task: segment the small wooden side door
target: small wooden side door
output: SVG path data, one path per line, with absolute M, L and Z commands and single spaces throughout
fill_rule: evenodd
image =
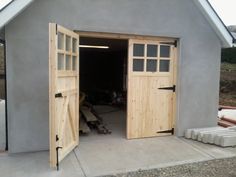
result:
M 173 133 L 174 123 L 173 119 L 175 88 L 174 75 L 175 71 L 174 50 L 175 50 L 174 41 L 160 42 L 162 41 L 140 40 L 130 39 L 129 43 L 128 76 L 128 100 L 127 123 L 127 139 L 150 137 L 166 135 L 170 135 Z
M 74 32 L 56 24 L 49 23 L 49 93 L 50 131 L 50 167 L 58 167 L 59 162 L 65 158 L 78 144 L 79 140 L 79 133 L 78 129 L 79 123 L 79 79 L 79 36 Z

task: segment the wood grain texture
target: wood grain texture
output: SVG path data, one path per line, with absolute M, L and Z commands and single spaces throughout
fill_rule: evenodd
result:
M 57 159 L 56 158 L 56 147 L 62 147 L 62 149 L 59 149 L 59 163 L 65 157 L 78 145 L 79 139 L 79 134 L 78 130 L 79 122 L 79 59 L 79 35 L 61 26 L 54 24 L 49 24 L 49 71 L 50 75 L 49 92 L 49 98 L 50 102 L 49 106 L 50 114 L 50 166 L 55 168 Z M 58 67 L 59 58 L 59 54 L 63 56 L 61 63 L 61 68 Z M 59 40 L 58 33 L 64 37 Z M 76 57 L 76 61 L 74 64 L 71 60 Z M 59 94 L 59 97 L 55 97 L 56 94 Z M 56 140 L 56 136 L 58 136 L 58 140 Z M 59 46 L 61 47 L 59 50 Z
M 163 87 L 170 87 L 175 84 L 174 75 L 175 71 L 174 52 L 174 46 L 170 45 L 170 57 L 165 59 L 170 61 L 170 67 L 169 72 L 160 72 L 157 68 L 157 72 L 146 72 L 146 61 L 151 57 L 147 57 L 147 44 L 154 44 L 158 46 L 162 45 L 159 41 L 141 40 L 133 39 L 129 39 L 128 70 L 128 98 L 127 129 L 127 139 L 150 137 L 167 135 L 171 135 L 168 133 L 157 133 L 157 132 L 169 130 L 173 129 L 174 113 L 174 95 L 173 91 L 169 90 L 163 90 L 157 89 Z M 144 71 L 140 72 L 133 72 L 133 59 L 138 57 L 133 57 L 133 48 L 134 44 L 145 44 L 145 50 L 143 58 L 145 62 L 144 65 Z M 155 59 L 158 61 L 156 66 L 159 66 L 161 57 L 160 56 L 160 48 L 158 47 L 158 55 Z

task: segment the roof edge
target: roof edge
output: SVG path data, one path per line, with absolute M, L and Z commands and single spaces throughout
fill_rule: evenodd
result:
M 0 12 L 0 29 L 4 27 L 7 24 L 16 16 L 32 3 L 35 0 L 14 0 L 5 7 Z
M 235 39 L 231 33 L 218 15 L 217 13 L 212 6 L 208 0 L 194 0 L 195 3 L 199 8 L 208 21 L 211 25 L 222 42 L 222 47 L 228 48 L 226 47 L 232 47 L 235 40 Z
M 0 9 L 0 13 L 2 11 L 14 1 L 15 0 L 12 0 L 9 2 L 4 6 Z

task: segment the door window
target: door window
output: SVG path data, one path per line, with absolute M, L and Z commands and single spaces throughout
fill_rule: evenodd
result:
M 133 59 L 133 71 L 140 72 L 144 71 L 144 59 Z
M 147 66 L 146 71 L 149 72 L 157 72 L 157 59 L 147 59 Z
M 171 58 L 171 46 L 169 45 L 163 45 L 159 43 L 148 43 L 144 44 L 134 43 L 133 46 L 133 61 L 132 66 L 133 72 L 152 73 L 157 73 L 170 72 Z
M 58 31 L 57 44 L 58 49 L 57 62 L 57 69 L 60 71 L 64 71 L 68 72 L 75 71 L 79 68 L 77 66 L 78 62 L 78 53 L 77 55 L 78 47 L 78 40 L 74 38 L 59 32 Z
M 144 51 L 145 47 L 144 44 L 134 44 L 133 52 L 133 56 L 139 57 L 143 57 L 144 55 Z

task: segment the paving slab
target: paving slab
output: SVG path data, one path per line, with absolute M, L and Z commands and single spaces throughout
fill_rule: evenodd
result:
M 105 123 L 109 129 L 112 129 L 112 134 L 108 135 L 99 135 L 94 131 L 87 136 L 80 136 L 80 142 L 79 147 L 75 149 L 72 153 L 61 162 L 59 172 L 50 169 L 48 161 L 49 156 L 48 152 L 29 153 L 10 155 L 4 154 L 0 154 L 0 176 L 7 177 L 85 177 L 89 177 L 113 174 L 129 172 L 131 171 L 144 170 L 167 167 L 189 163 L 205 161 L 215 159 L 232 157 L 236 156 L 236 148 L 223 148 L 211 145 L 204 144 L 199 142 L 173 136 L 160 137 L 152 138 L 129 140 L 126 139 L 125 130 L 125 112 L 113 109 L 109 112 L 103 112 L 107 109 L 102 109 L 101 114 Z
M 0 154 L 0 176 L 3 177 L 84 177 L 84 175 L 81 169 L 74 153 L 72 153 L 67 157 L 64 159 L 60 165 L 60 171 L 58 171 L 50 169 L 48 160 L 49 156 L 49 152 L 38 152 L 36 153 L 24 153 L 12 155 L 4 154 Z
M 215 131 L 210 131 L 212 132 L 206 133 L 204 134 L 202 139 L 203 141 L 201 142 L 212 144 L 214 144 L 215 137 L 219 134 L 230 132 L 234 132 L 236 131 L 232 130 L 226 128 L 226 129 L 219 130 Z
M 197 149 L 194 149 L 192 146 L 173 136 L 167 137 L 152 138 L 148 139 L 128 140 L 125 139 L 115 140 L 107 136 L 107 140 L 96 141 L 86 142 L 81 142 L 79 147 L 75 151 L 80 162 L 87 176 L 96 176 L 117 173 L 124 172 L 133 171 L 141 169 L 150 169 L 160 167 L 170 166 L 175 165 L 186 163 L 208 160 L 213 158 L 207 154 L 203 153 Z
M 223 136 L 221 137 L 219 142 L 220 146 L 225 147 L 235 147 L 236 145 L 236 135 L 225 135 L 227 136 Z
M 182 140 L 174 136 L 161 137 L 141 139 L 129 140 L 126 139 L 125 131 L 125 111 L 113 111 L 105 114 L 101 114 L 104 120 L 104 122 L 112 131 L 112 135 L 99 135 L 96 133 L 92 133 L 87 136 L 80 136 L 80 145 L 75 151 L 86 176 L 97 176 L 118 173 L 138 170 L 141 169 L 150 169 L 169 166 L 214 159 L 213 157 L 204 152 L 203 152 Z
M 193 148 L 200 151 L 201 152 L 207 154 L 213 158 L 214 159 L 219 159 L 224 158 L 235 157 L 236 155 L 236 148 L 231 147 L 225 148 L 220 147 L 215 145 L 205 144 L 204 143 L 192 140 L 188 140 L 184 138 L 180 138 L 181 140 L 186 142 L 187 144 L 192 145 L 192 149 Z

